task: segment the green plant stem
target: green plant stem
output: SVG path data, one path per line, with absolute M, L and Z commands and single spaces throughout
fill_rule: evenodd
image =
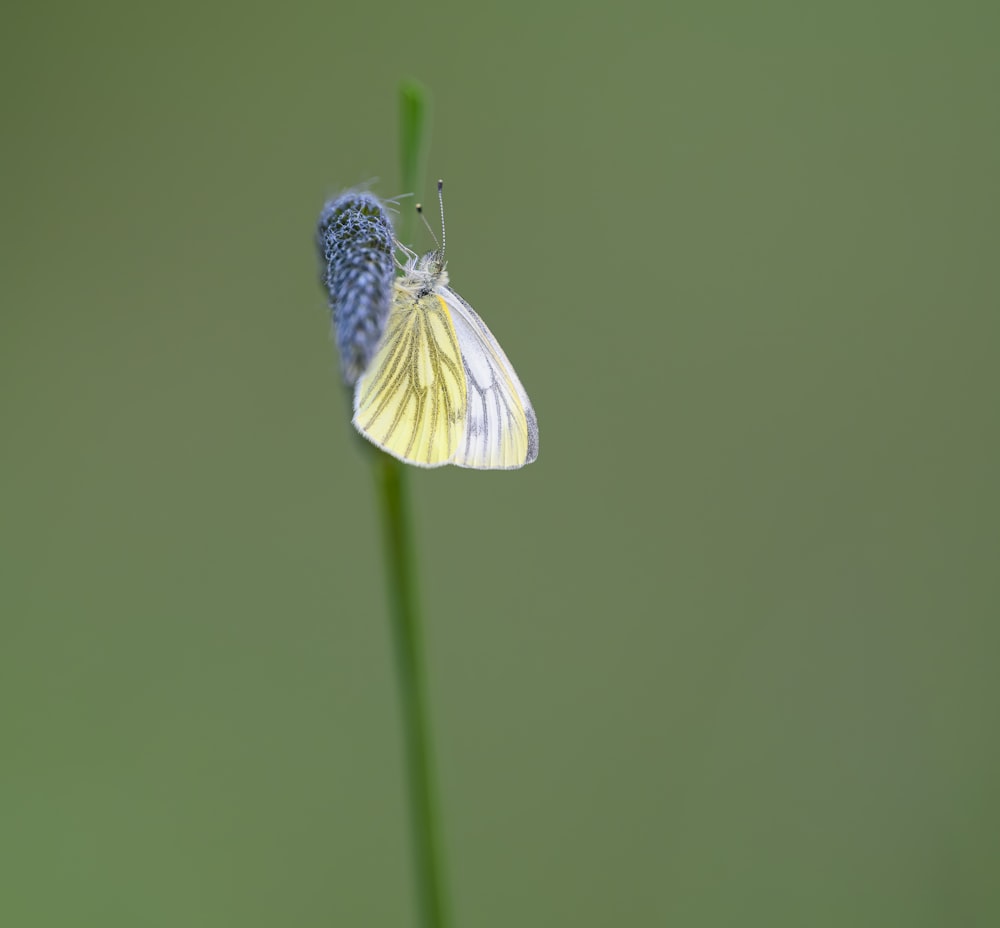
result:
M 416 586 L 416 571 L 405 476 L 401 462 L 381 453 L 377 464 L 382 504 L 383 530 L 396 651 L 396 661 L 404 737 L 415 873 L 421 925 L 425 928 L 444 928 L 448 923 L 441 856 L 440 833 L 431 757 L 431 736 L 426 695 L 425 667 Z
M 410 808 L 415 876 L 421 928 L 448 928 L 448 916 L 432 758 L 432 742 L 427 701 L 425 669 L 418 601 L 416 561 L 412 537 L 406 475 L 403 464 L 380 451 L 372 456 L 380 498 L 387 581 L 394 634 Z M 422 173 L 428 121 L 427 93 L 418 85 L 409 81 L 400 88 L 401 165 L 404 190 L 415 192 Z M 400 226 L 405 242 L 412 227 L 413 209 L 403 209 Z
M 430 107 L 429 96 L 425 88 L 416 81 L 404 81 L 400 88 L 400 156 L 402 192 L 412 194 L 418 198 L 425 173 L 425 159 L 430 130 Z M 409 203 L 402 208 L 398 224 L 402 241 L 412 248 L 412 232 L 416 214 L 413 203 Z

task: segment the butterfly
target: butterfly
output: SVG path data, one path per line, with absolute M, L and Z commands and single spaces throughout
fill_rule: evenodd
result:
M 444 221 L 442 183 L 437 183 L 442 221 L 441 247 L 420 257 L 409 251 L 403 275 L 395 280 L 387 325 L 374 355 L 355 387 L 353 424 L 364 437 L 398 459 L 424 468 L 448 464 L 479 469 L 516 469 L 534 461 L 538 453 L 538 423 L 529 398 L 502 348 L 478 314 L 450 286 L 444 258 Z

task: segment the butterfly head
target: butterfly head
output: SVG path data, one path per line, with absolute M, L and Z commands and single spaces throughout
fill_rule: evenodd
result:
M 420 256 L 411 253 L 404 268 L 403 287 L 408 292 L 412 292 L 418 298 L 433 292 L 438 286 L 447 286 L 448 282 L 445 257 L 446 236 L 444 218 L 443 193 L 443 181 L 439 180 L 437 186 L 441 224 L 441 238 L 439 243 L 433 230 L 428 223 L 421 204 L 416 204 L 416 209 L 436 245 L 435 249 Z
M 447 285 L 449 280 L 442 252 L 436 249 L 421 256 L 409 257 L 403 269 L 403 276 L 396 282 L 396 286 L 418 299 L 433 292 L 436 288 Z

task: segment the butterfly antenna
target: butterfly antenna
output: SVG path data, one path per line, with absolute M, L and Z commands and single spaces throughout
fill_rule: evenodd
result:
M 445 219 L 443 200 L 443 180 L 439 179 L 437 184 L 442 234 L 441 241 L 441 253 L 442 265 L 444 262 L 446 242 Z
M 418 203 L 417 202 L 416 207 L 417 212 L 430 235 L 435 243 L 436 250 L 440 252 L 441 250 L 441 246 L 434 232 L 429 223 L 423 210 L 422 204 Z

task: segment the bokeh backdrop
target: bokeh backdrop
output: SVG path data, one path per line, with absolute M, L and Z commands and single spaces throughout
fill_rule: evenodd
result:
M 540 417 L 541 457 L 523 472 L 411 471 L 437 752 L 456 925 L 484 928 L 629 925 L 946 926 L 998 924 L 1000 836 L 997 429 L 1000 245 L 1000 16 L 976 3 L 503 3 L 74 4 L 10 6 L 1 38 L 2 158 L 0 241 L 0 924 L 15 926 L 413 925 L 413 907 L 396 696 L 372 476 L 347 418 L 312 238 L 323 199 L 364 180 L 383 196 L 398 195 L 397 85 L 406 76 L 424 81 L 435 97 L 426 188 L 446 177 L 451 282 L 486 318 L 516 365 Z

